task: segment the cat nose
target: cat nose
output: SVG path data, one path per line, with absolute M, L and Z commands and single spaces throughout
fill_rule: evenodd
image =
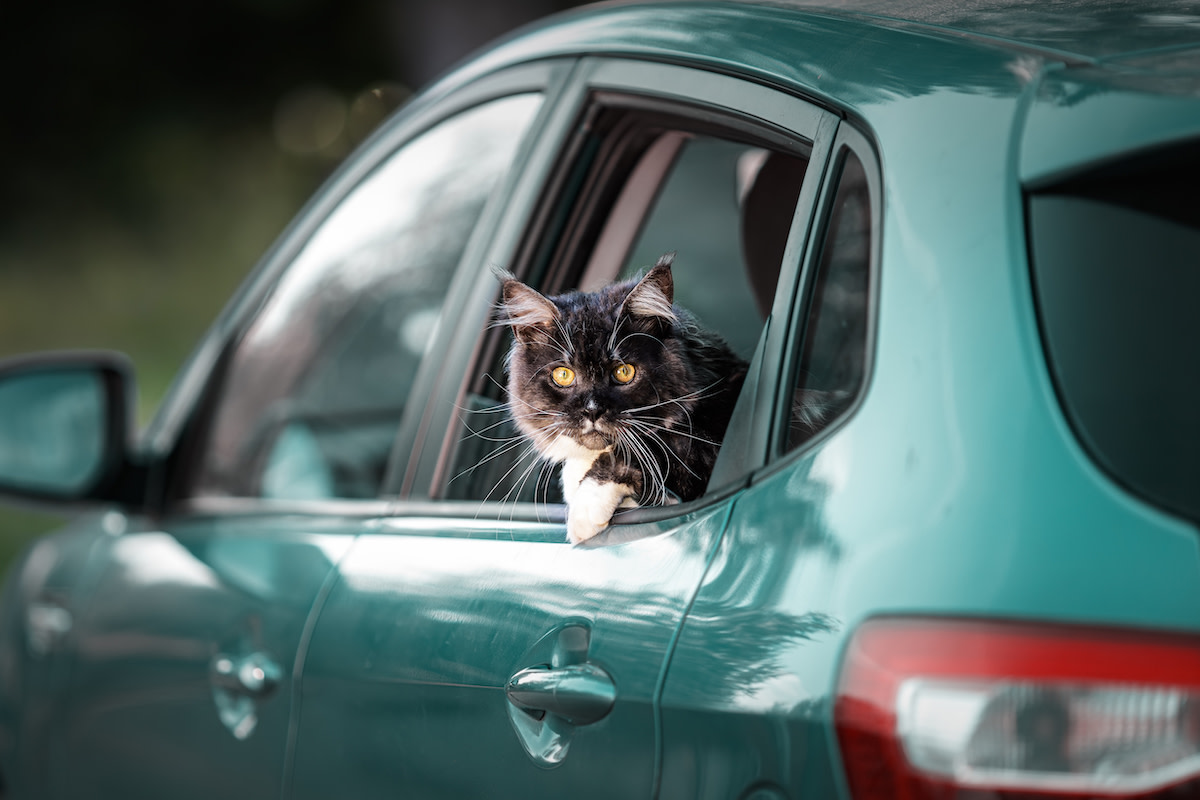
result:
M 585 416 L 586 416 L 593 421 L 597 421 L 603 412 L 595 398 L 589 398 L 584 405 Z

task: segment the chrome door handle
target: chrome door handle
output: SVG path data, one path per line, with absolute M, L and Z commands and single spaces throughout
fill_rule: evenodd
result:
M 70 611 L 62 604 L 55 600 L 46 599 L 32 602 L 26 608 L 26 634 L 29 650 L 35 657 L 45 657 L 60 645 L 73 627 L 73 617 Z
M 605 717 L 615 704 L 616 690 L 611 677 L 602 669 L 592 664 L 582 663 L 562 667 L 536 666 L 521 670 L 511 677 L 506 687 L 507 698 L 515 705 L 536 718 L 549 714 L 558 715 L 574 725 L 590 725 Z
M 241 656 L 221 654 L 213 659 L 211 667 L 212 682 L 215 688 L 256 699 L 261 699 L 270 695 L 280 684 L 282 677 L 282 670 L 267 656 L 259 651 Z
M 505 687 L 507 713 L 519 742 L 534 763 L 543 768 L 555 768 L 565 760 L 577 728 L 601 721 L 613 710 L 617 694 L 615 684 L 610 674 L 590 661 L 591 631 L 586 623 L 571 622 L 545 635 L 526 655 L 521 662 L 535 665 L 520 669 L 511 676 Z
M 266 654 L 255 650 L 242 655 L 223 653 L 216 655 L 210 664 L 210 676 L 213 697 L 220 721 L 239 741 L 247 739 L 254 731 L 258 722 L 258 704 L 273 693 L 281 684 L 283 673 L 279 666 Z

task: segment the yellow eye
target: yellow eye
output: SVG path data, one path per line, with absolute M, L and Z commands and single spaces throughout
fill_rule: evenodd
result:
M 636 371 L 634 366 L 626 363 L 618 365 L 613 371 L 613 376 L 620 384 L 626 384 L 633 380 Z
M 574 371 L 567 367 L 560 366 L 554 369 L 551 374 L 552 379 L 558 386 L 566 387 L 572 384 L 575 379 L 575 375 Z

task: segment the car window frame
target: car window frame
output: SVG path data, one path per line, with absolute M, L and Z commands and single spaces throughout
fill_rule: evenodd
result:
M 796 299 L 789 322 L 778 390 L 773 398 L 774 412 L 768 463 L 754 475 L 753 482 L 772 475 L 799 459 L 809 456 L 856 415 L 868 395 L 873 376 L 877 343 L 878 313 L 883 211 L 882 174 L 876 149 L 868 138 L 851 124 L 844 122 L 839 128 L 831 149 L 826 175 L 823 179 L 811 235 L 807 241 L 794 295 Z M 868 187 L 872 238 L 869 251 L 865 346 L 862 380 L 849 404 L 810 438 L 789 449 L 789 431 L 796 371 L 802 358 L 817 274 L 823 257 L 842 174 L 842 167 L 846 152 L 852 152 L 861 162 Z
M 208 497 L 191 495 L 194 474 L 227 374 L 230 357 L 278 284 L 318 228 L 358 186 L 394 153 L 444 121 L 485 103 L 518 94 L 539 93 L 543 100 L 516 151 L 511 166 L 491 195 L 457 266 L 443 307 L 449 309 L 466 287 L 471 264 L 495 234 L 506 196 L 522 174 L 534 143 L 575 68 L 575 59 L 561 58 L 507 68 L 475 79 L 467 85 L 436 87 L 396 113 L 359 147 L 310 198 L 238 289 L 180 373 L 143 438 L 142 450 L 152 475 L 148 504 L 154 512 L 216 514 L 297 512 L 376 516 L 387 512 L 395 494 L 396 473 L 403 468 L 403 454 L 417 452 L 413 443 L 421 414 L 444 363 L 440 357 L 450 336 L 447 325 L 440 325 L 414 378 L 408 407 L 389 448 L 388 467 L 378 495 L 373 498 L 278 499 L 257 497 Z
M 736 468 L 722 472 L 722 483 L 713 482 L 702 498 L 678 505 L 642 508 L 619 512 L 614 522 L 640 522 L 679 517 L 722 500 L 750 484 L 754 473 L 768 463 L 780 371 L 769 367 L 783 358 L 790 318 L 810 234 L 840 118 L 806 97 L 745 78 L 683 66 L 616 57 L 589 57 L 581 60 L 567 97 L 559 98 L 561 129 L 543 131 L 544 175 L 523 189 L 528 193 L 558 196 L 554 182 L 566 180 L 573 157 L 566 149 L 584 119 L 594 96 L 612 95 L 690 109 L 698 118 L 707 112 L 722 122 L 737 118 L 767 141 L 770 135 L 797 138 L 810 145 L 809 163 L 793 216 L 771 313 L 764 324 L 756 357 L 741 402 L 753 404 L 743 415 L 748 430 L 738 430 L 738 444 L 725 459 L 737 462 Z M 447 372 L 429 405 L 435 408 L 429 430 L 443 432 L 440 441 L 426 440 L 404 495 L 408 507 L 393 507 L 392 514 L 416 513 L 438 516 L 471 516 L 480 513 L 480 501 L 440 500 L 432 495 L 447 473 L 458 428 L 450 414 L 459 406 L 472 377 L 465 369 L 456 377 Z M 455 363 L 477 365 L 485 339 L 484 328 L 496 299 L 498 284 L 478 279 L 471 325 L 465 320 L 448 354 Z M 532 203 L 523 219 L 512 220 L 514 227 L 494 248 L 486 263 L 508 266 L 530 255 L 518 248 L 537 249 L 545 209 Z M 507 502 L 503 516 L 518 521 L 563 521 L 565 506 Z M 729 449 L 730 435 L 722 451 Z

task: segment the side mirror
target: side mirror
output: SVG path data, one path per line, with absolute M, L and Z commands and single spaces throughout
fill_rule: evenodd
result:
M 132 398 L 132 371 L 128 360 L 119 354 L 102 352 L 67 352 L 36 355 L 0 361 L 0 494 L 17 499 L 57 502 L 114 499 L 127 462 Z

